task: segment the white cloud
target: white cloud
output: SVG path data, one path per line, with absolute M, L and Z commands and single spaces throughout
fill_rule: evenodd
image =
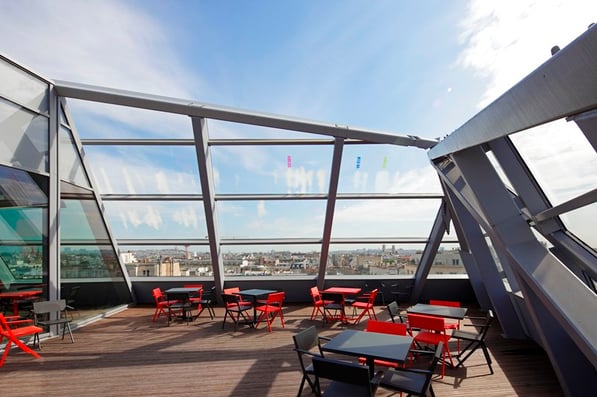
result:
M 186 228 L 198 229 L 198 221 L 195 209 L 189 206 L 187 206 L 180 209 L 174 211 L 172 218 L 177 224 L 181 225 Z
M 463 30 L 461 38 L 466 47 L 459 58 L 458 64 L 488 79 L 488 86 L 479 104 L 480 108 L 484 107 L 543 63 L 551 56 L 550 50 L 555 45 L 563 47 L 583 32 L 595 18 L 595 4 L 593 0 L 506 0 L 498 2 L 490 2 L 483 0 L 472 0 L 462 23 Z

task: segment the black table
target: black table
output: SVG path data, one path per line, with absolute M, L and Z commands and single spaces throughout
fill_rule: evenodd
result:
M 374 359 L 395 362 L 401 364 L 405 362 L 408 356 L 413 340 L 411 336 L 405 336 L 353 330 L 345 330 L 320 347 L 324 351 L 358 357 L 366 357 L 368 367 L 372 378 L 374 375 Z
M 256 303 L 258 298 L 265 296 L 278 291 L 274 290 L 258 289 L 250 289 L 246 290 L 242 290 L 235 293 L 242 296 L 251 298 L 253 303 L 253 323 L 257 322 Z
M 182 311 L 182 319 L 188 322 L 193 319 L 191 314 L 189 317 L 188 312 L 190 312 L 192 308 L 190 301 L 190 295 L 198 292 L 198 287 L 174 287 L 176 288 L 171 288 L 165 291 L 168 300 L 176 300 L 181 302 L 173 305 L 172 304 L 172 308 L 180 308 Z M 169 323 L 170 321 L 170 312 L 169 314 Z
M 407 309 L 407 313 L 419 314 L 431 316 L 441 317 L 462 320 L 465 316 L 468 308 L 459 307 L 455 307 L 436 305 L 432 305 L 419 303 Z

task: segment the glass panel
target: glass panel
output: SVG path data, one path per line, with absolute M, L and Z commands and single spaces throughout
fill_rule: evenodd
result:
M 81 186 L 90 187 L 90 184 L 85 171 L 81 162 L 80 157 L 69 130 L 61 126 L 59 132 L 60 137 L 59 160 L 60 178 Z
M 7 289 L 23 288 L 31 286 L 39 287 L 47 273 L 47 247 L 46 243 L 47 231 L 47 195 L 43 192 L 47 191 L 47 178 L 12 168 L 0 166 L 0 290 Z
M 183 246 L 137 247 L 121 246 L 121 260 L 127 269 L 129 276 L 134 277 L 213 277 L 213 268 L 208 247 L 193 245 Z
M 219 228 L 219 232 L 223 239 L 245 238 L 320 238 L 323 234 L 323 225 L 327 202 L 323 200 L 261 200 L 257 201 L 217 201 Z
M 497 160 L 494 155 L 490 150 L 489 152 L 485 152 L 491 164 L 494 168 L 499 177 L 502 182 L 510 191 L 515 192 L 515 191 L 512 185 L 507 176 L 504 172 L 500 164 Z
M 333 222 L 332 238 L 347 237 L 417 237 L 428 238 L 430 234 L 438 209 L 441 203 L 441 199 L 380 199 L 376 200 L 337 200 Z
M 80 139 L 192 139 L 193 135 L 191 119 L 185 115 L 174 114 L 123 106 L 114 105 L 96 102 L 88 102 L 69 98 L 68 105 L 72 123 L 77 127 L 77 133 Z
M 79 312 L 79 318 L 84 318 L 88 315 L 94 315 L 100 313 L 104 309 L 128 303 L 132 300 L 113 249 L 110 245 L 79 245 L 73 246 L 65 244 L 61 246 L 61 297 L 75 300 L 68 303 Z M 78 289 L 76 296 L 72 297 L 73 289 Z
M 5 62 L 0 61 L 0 80 L 2 83 L 0 86 L 0 95 L 13 100 L 32 109 L 37 110 L 42 113 L 48 113 L 48 84 L 33 76 Z
M 442 193 L 437 174 L 429 164 L 429 160 L 425 151 L 411 148 L 392 145 L 345 145 L 343 152 L 340 172 L 338 193 Z
M 594 189 L 597 184 L 597 174 L 594 167 L 597 162 L 597 154 L 588 142 L 584 135 L 575 124 L 568 123 L 563 120 L 559 120 L 554 122 L 521 132 L 511 136 L 512 141 L 518 150 L 549 200 L 554 206 Z
M 206 238 L 207 232 L 205 221 L 203 202 L 179 201 L 104 201 L 108 221 L 116 239 L 197 239 Z
M 329 178 L 333 148 L 332 146 L 305 146 L 291 145 L 289 146 L 212 146 L 210 150 L 215 178 L 215 190 L 217 194 L 251 193 L 290 194 L 329 193 Z
M 4 100 L 0 99 L 0 135 L 2 138 L 0 141 L 0 160 L 19 168 L 47 172 L 48 170 L 48 118 L 30 112 L 16 106 Z
M 96 200 L 85 200 L 61 199 L 60 222 L 60 226 L 61 240 L 63 245 L 80 243 L 87 244 L 109 244 L 109 238 L 97 205 Z
M 121 146 L 117 147 L 95 146 L 85 146 L 86 159 L 102 194 L 116 193 L 127 194 L 200 194 L 201 190 L 195 148 L 179 146 Z
M 597 250 L 597 233 L 595 233 L 595 220 L 597 220 L 597 202 L 562 215 L 561 218 L 568 230 L 594 250 Z
M 222 251 L 223 255 L 225 276 L 275 276 L 318 275 L 321 252 L 321 245 L 260 245 L 258 246 L 223 246 Z

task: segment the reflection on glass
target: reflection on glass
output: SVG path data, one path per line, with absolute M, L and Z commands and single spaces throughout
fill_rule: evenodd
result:
M 367 200 L 337 200 L 335 209 L 332 232 L 332 238 L 347 237 L 417 237 L 428 238 L 439 207 L 442 199 L 433 199 L 389 199 Z
M 211 150 L 215 181 L 215 190 L 217 194 L 259 193 L 280 194 L 316 194 L 329 193 L 329 178 L 333 147 L 329 145 L 317 146 L 307 146 L 291 145 L 289 146 L 212 146 Z
M 411 148 L 392 145 L 351 145 L 344 145 L 338 188 L 338 193 L 441 193 L 441 188 L 436 174 L 430 166 L 425 151 Z
M 203 202 L 191 201 L 104 201 L 104 205 L 107 218 L 115 237 L 122 239 L 199 239 L 206 238 L 207 232 L 203 206 Z
M 2 83 L 0 86 L 0 96 L 4 96 L 41 113 L 48 113 L 48 84 L 29 74 L 5 62 L 0 62 L 0 79 Z
M 81 186 L 90 187 L 89 181 L 86 174 L 85 170 L 82 165 L 77 148 L 74 143 L 70 131 L 64 127 L 60 127 L 59 132 L 59 140 L 60 144 L 59 151 L 59 166 L 60 178 Z
M 321 238 L 326 208 L 326 200 L 257 200 L 253 201 L 217 201 L 219 232 L 223 239 L 272 238 Z
M 320 258 L 320 245 L 287 245 L 285 246 L 226 246 L 222 247 L 223 259 L 225 276 L 289 276 L 308 275 L 313 276 L 318 274 Z
M 185 146 L 122 146 L 118 147 L 100 146 L 86 146 L 85 151 L 87 160 L 102 194 L 201 194 L 201 189 L 195 148 Z
M 32 113 L 10 103 L 0 98 L 0 131 L 2 131 L 2 139 L 0 143 L 0 160 L 8 163 L 18 168 L 47 172 L 48 170 L 48 118 Z

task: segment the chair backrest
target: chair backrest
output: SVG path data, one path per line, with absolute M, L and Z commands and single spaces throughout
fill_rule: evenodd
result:
M 164 296 L 160 288 L 158 287 L 159 288 L 155 288 L 152 290 L 152 294 L 156 303 L 158 303 L 164 300 Z
M 232 294 L 240 292 L 240 288 L 238 287 L 229 287 L 231 288 L 227 288 L 223 289 L 223 293 L 226 294 Z
M 400 323 L 404 323 L 403 318 L 400 314 L 400 309 L 397 302 L 396 301 L 392 301 L 386 306 L 392 322 L 396 322 L 396 317 L 398 317 L 400 322 Z
M 368 366 L 346 361 L 342 361 L 321 357 L 312 357 L 314 372 L 316 377 L 317 389 L 321 391 L 319 380 L 321 378 L 328 379 L 337 382 L 353 385 L 350 389 L 350 396 L 374 396 L 374 391 L 372 385 Z
M 281 291 L 281 292 L 270 293 L 267 298 L 266 303 L 266 305 L 281 307 L 285 298 L 285 292 Z
M 397 323 L 389 322 L 374 320 L 368 320 L 367 325 L 365 330 L 368 332 L 372 332 L 389 334 L 400 335 L 407 335 L 407 328 L 406 324 L 402 323 Z
M 429 304 L 431 305 L 435 305 L 453 307 L 461 307 L 461 303 L 457 301 L 437 300 L 429 300 Z
M 494 315 L 492 310 L 488 310 L 486 317 L 485 323 L 480 332 L 479 332 L 481 340 L 484 340 L 487 333 L 490 327 L 490 326 L 494 319 Z
M 235 294 L 230 293 L 224 293 L 223 292 L 222 297 L 223 300 L 226 305 L 227 310 L 232 308 L 232 309 L 236 308 L 236 309 L 240 308 L 240 296 Z
M 375 300 L 379 290 L 377 289 L 373 289 L 369 294 L 368 300 L 368 304 L 372 306 L 375 304 Z
M 33 302 L 33 310 L 37 318 L 38 315 L 45 314 L 59 313 L 66 309 L 66 299 L 60 299 L 62 300 L 44 301 Z
M 423 330 L 438 331 L 445 334 L 445 323 L 444 318 L 417 314 L 408 313 L 408 322 L 410 327 Z
M 297 334 L 293 335 L 293 339 L 294 343 L 296 349 L 299 349 L 304 351 L 308 351 L 312 349 L 318 345 L 318 333 L 316 327 L 313 325 L 308 328 L 297 333 Z
M 318 304 L 322 302 L 321 294 L 320 293 L 317 286 L 315 286 L 310 288 L 310 293 L 312 297 L 314 304 Z

